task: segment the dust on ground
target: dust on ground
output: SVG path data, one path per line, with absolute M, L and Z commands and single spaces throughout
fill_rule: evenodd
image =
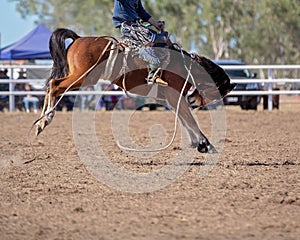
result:
M 27 140 L 29 130 L 37 115 L 21 113 L 1 113 L 0 158 L 0 239 L 232 239 L 299 239 L 300 233 L 300 150 L 299 146 L 300 138 L 300 109 L 272 111 L 244 111 L 234 108 L 229 108 L 226 112 L 226 132 L 225 145 L 217 163 L 205 177 L 199 177 L 199 172 L 204 166 L 206 154 L 196 153 L 184 175 L 166 187 L 150 193 L 128 193 L 116 190 L 99 181 L 88 172 L 79 157 L 73 138 L 72 113 L 57 113 L 52 123 L 31 145 Z M 119 149 L 111 133 L 111 112 L 96 113 L 98 142 L 105 144 L 105 151 L 117 166 L 136 172 L 150 172 L 165 166 L 173 156 L 187 150 L 181 149 L 176 141 L 171 147 L 151 159 L 137 159 Z M 166 134 L 170 137 L 174 126 L 174 114 L 167 111 L 139 112 L 135 114 L 135 121 L 129 129 L 133 140 L 146 147 L 149 143 L 148 127 L 155 122 L 162 123 L 167 130 Z M 199 110 L 196 115 L 204 132 L 209 132 L 210 113 Z M 35 160 L 27 164 L 23 162 Z

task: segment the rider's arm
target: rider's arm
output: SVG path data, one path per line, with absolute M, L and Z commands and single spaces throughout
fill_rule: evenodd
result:
M 140 0 L 138 2 L 137 10 L 136 8 L 137 13 L 141 19 L 145 22 L 149 22 L 149 20 L 151 17 L 151 16 L 144 8 Z
M 164 24 L 160 22 L 154 20 L 151 16 L 144 8 L 141 1 L 139 0 L 138 2 L 138 6 L 137 10 L 138 14 L 142 20 L 149 23 L 159 30 L 162 30 L 164 26 Z

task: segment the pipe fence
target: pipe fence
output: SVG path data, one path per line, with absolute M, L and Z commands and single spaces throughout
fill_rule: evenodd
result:
M 268 96 L 268 110 L 272 111 L 272 101 L 274 95 L 300 95 L 300 90 L 275 90 L 273 88 L 275 84 L 284 85 L 287 83 L 299 84 L 299 89 L 300 89 L 300 78 L 276 78 L 273 72 L 280 70 L 289 71 L 294 70 L 298 71 L 296 76 L 300 75 L 300 65 L 230 65 L 223 65 L 222 67 L 226 70 L 244 70 L 242 69 L 267 71 L 267 78 L 262 78 L 258 79 L 254 78 L 240 79 L 232 79 L 232 82 L 237 83 L 258 83 L 264 85 L 264 90 L 254 91 L 249 90 L 245 91 L 233 91 L 228 95 L 245 95 Z M 46 80 L 47 79 L 0 79 L 1 84 L 9 83 L 9 91 L 0 91 L 0 96 L 9 96 L 9 111 L 13 112 L 15 109 L 15 96 L 20 96 L 29 94 L 34 95 L 41 96 L 45 95 L 45 90 L 35 91 L 14 91 L 15 84 L 25 83 L 32 84 L 45 84 Z M 16 69 L 49 69 L 49 73 L 52 66 L 46 65 L 0 65 L 0 69 L 8 69 L 10 73 L 11 78 L 13 78 Z M 66 95 L 106 95 L 125 96 L 126 94 L 122 91 L 90 91 L 71 91 L 66 93 Z M 109 81 L 102 81 L 107 83 Z

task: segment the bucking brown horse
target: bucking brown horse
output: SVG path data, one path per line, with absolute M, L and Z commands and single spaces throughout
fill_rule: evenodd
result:
M 68 91 L 78 89 L 83 86 L 94 85 L 100 79 L 108 80 L 122 88 L 127 92 L 144 96 L 148 96 L 156 87 L 156 98 L 165 99 L 169 105 L 178 111 L 178 116 L 189 134 L 192 147 L 197 147 L 198 151 L 203 153 L 210 152 L 216 152 L 216 150 L 201 131 L 191 112 L 191 107 L 198 107 L 203 106 L 215 100 L 220 100 L 232 90 L 235 85 L 231 83 L 229 78 L 223 69 L 205 57 L 194 54 L 190 54 L 179 47 L 175 44 L 169 44 L 168 48 L 154 48 L 159 51 L 168 51 L 169 61 L 167 66 L 162 67 L 161 78 L 169 84 L 166 86 L 148 85 L 146 81 L 147 73 L 147 68 L 145 62 L 130 52 L 126 46 L 113 37 L 81 37 L 71 30 L 67 29 L 57 29 L 52 34 L 49 45 L 53 63 L 51 74 L 47 82 L 46 94 L 42 111 L 41 116 L 35 123 L 37 127 L 36 135 L 40 134 L 44 129 L 52 120 L 54 116 L 57 97 Z M 195 90 L 189 96 L 188 92 L 193 86 Z M 72 40 L 71 44 L 66 46 L 66 39 Z

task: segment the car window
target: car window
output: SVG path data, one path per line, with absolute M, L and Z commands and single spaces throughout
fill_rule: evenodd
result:
M 230 77 L 235 77 L 235 78 L 239 77 L 246 78 L 250 78 L 250 74 L 248 70 L 246 69 L 236 70 L 229 69 L 225 70 Z

